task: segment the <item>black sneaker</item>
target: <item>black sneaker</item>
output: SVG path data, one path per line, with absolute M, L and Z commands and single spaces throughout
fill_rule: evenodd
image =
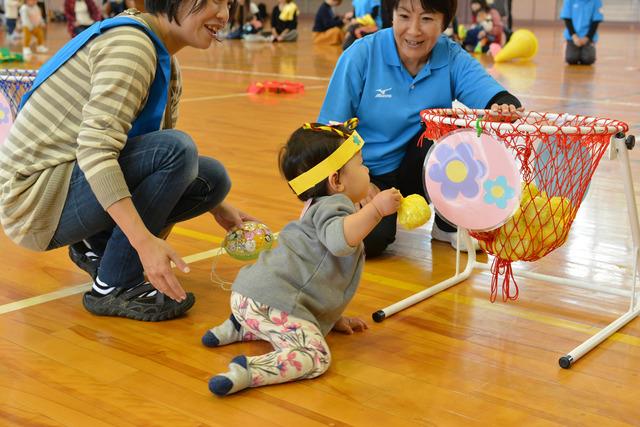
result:
M 173 319 L 187 312 L 195 302 L 195 296 L 189 291 L 185 300 L 177 302 L 167 297 L 159 291 L 154 296 L 141 296 L 156 289 L 147 282 L 129 289 L 117 288 L 107 295 L 101 296 L 95 296 L 90 292 L 86 292 L 83 297 L 83 305 L 86 310 L 96 315 L 124 317 L 136 320 L 153 322 Z
M 95 282 L 98 273 L 98 269 L 100 262 L 100 258 L 97 256 L 87 255 L 88 248 L 82 241 L 69 246 L 69 257 L 78 267 L 88 273 Z

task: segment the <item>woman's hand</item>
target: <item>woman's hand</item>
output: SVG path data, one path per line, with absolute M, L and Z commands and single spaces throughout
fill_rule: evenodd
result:
M 494 103 L 491 107 L 489 114 L 484 117 L 485 120 L 490 121 L 496 121 L 503 122 L 514 121 L 522 117 L 521 116 L 520 113 L 524 111 L 524 107 L 515 107 L 515 105 L 509 104 L 496 104 Z
M 149 281 L 156 289 L 176 301 L 181 301 L 186 298 L 186 294 L 176 277 L 171 266 L 171 261 L 183 272 L 187 273 L 191 270 L 182 259 L 171 247 L 167 242 L 150 234 L 148 238 L 136 245 L 136 249 L 144 270 Z
M 334 325 L 333 330 L 342 333 L 349 335 L 353 334 L 355 332 L 362 332 L 367 329 L 368 329 L 368 325 L 362 320 L 358 318 L 342 316 Z
M 109 214 L 122 230 L 137 253 L 147 278 L 155 288 L 169 297 L 179 302 L 186 298 L 186 294 L 172 270 L 171 261 L 183 272 L 188 273 L 189 269 L 187 265 L 167 242 L 149 232 L 135 208 L 131 199 L 127 197 L 115 202 L 106 209 Z
M 260 221 L 253 217 L 224 202 L 223 202 L 211 211 L 217 223 L 227 231 L 236 226 L 241 226 L 244 221 Z
M 524 111 L 524 107 L 516 107 L 515 105 L 507 104 L 497 104 L 493 103 L 491 107 L 491 111 L 495 113 L 497 113 L 505 115 L 511 114 L 513 115 L 518 113 L 516 112 L 520 112 Z

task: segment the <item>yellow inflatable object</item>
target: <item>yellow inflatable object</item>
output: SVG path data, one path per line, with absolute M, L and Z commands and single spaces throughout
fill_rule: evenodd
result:
M 398 223 L 403 227 L 407 229 L 414 229 L 428 222 L 431 216 L 431 210 L 428 204 L 424 198 L 418 194 L 414 194 L 402 199 L 400 207 L 398 210 Z
M 530 60 L 537 54 L 538 46 L 538 42 L 536 36 L 531 31 L 524 29 L 519 29 L 513 33 L 509 41 L 495 57 L 494 62 L 498 63 L 508 61 L 514 59 Z
M 367 14 L 360 17 L 356 18 L 356 21 L 363 26 L 376 26 L 376 22 L 370 14 Z
M 491 241 L 479 241 L 481 249 L 494 254 L 501 259 L 511 261 L 536 259 L 546 254 L 550 248 L 562 245 L 568 237 L 569 226 L 572 216 L 572 204 L 568 198 L 557 196 L 549 198 L 544 191 L 540 192 L 534 183 L 523 184 L 520 207 L 512 217 L 496 231 Z

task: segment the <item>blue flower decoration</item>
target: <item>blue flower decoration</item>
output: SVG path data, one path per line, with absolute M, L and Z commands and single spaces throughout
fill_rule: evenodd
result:
M 9 123 L 11 115 L 11 113 L 9 107 L 4 105 L 0 105 L 0 124 L 4 124 Z
M 489 180 L 485 181 L 483 186 L 485 191 L 484 198 L 484 202 L 488 204 L 494 204 L 501 209 L 505 209 L 507 205 L 508 200 L 513 198 L 515 194 L 514 188 L 508 186 L 507 181 L 505 176 L 498 176 L 495 181 Z
M 473 151 L 471 145 L 466 143 L 461 143 L 454 148 L 444 144 L 438 144 L 435 149 L 434 154 L 439 163 L 433 163 L 428 172 L 430 177 L 433 181 L 441 183 L 441 191 L 443 196 L 447 199 L 454 199 L 460 194 L 467 198 L 472 198 L 478 195 L 480 191 L 480 187 L 478 181 L 486 172 L 486 167 L 482 162 L 473 158 Z

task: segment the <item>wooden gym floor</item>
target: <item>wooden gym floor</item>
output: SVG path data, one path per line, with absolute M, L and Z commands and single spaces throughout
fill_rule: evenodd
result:
M 80 306 L 88 278 L 69 261 L 65 249 L 36 254 L 15 246 L 0 232 L 1 269 L 0 292 L 0 425 L 24 426 L 263 426 L 367 425 L 399 426 L 514 425 L 614 426 L 639 424 L 640 321 L 635 320 L 566 371 L 558 367 L 557 359 L 628 309 L 626 298 L 520 278 L 519 301 L 489 303 L 490 275 L 476 271 L 469 280 L 375 325 L 370 319 L 371 313 L 453 274 L 455 252 L 447 245 L 429 240 L 430 224 L 414 232 L 402 232 L 385 258 L 368 261 L 359 291 L 346 313 L 368 319 L 370 330 L 354 336 L 330 334 L 328 340 L 335 360 L 327 373 L 318 379 L 250 390 L 222 399 L 209 394 L 206 382 L 211 375 L 225 370 L 233 355 L 267 352 L 265 343 L 238 344 L 211 350 L 200 345 L 202 332 L 227 318 L 229 294 L 211 282 L 212 251 L 220 246 L 224 232 L 209 216 L 177 225 L 169 241 L 191 265 L 191 274 L 178 274 L 183 286 L 197 295 L 197 303 L 185 318 L 155 324 L 92 316 Z M 234 183 L 229 200 L 278 231 L 298 215 L 301 205 L 277 173 L 276 152 L 297 125 L 316 118 L 339 48 L 311 46 L 308 20 L 303 21 L 300 41 L 292 44 L 225 42 L 206 51 L 187 49 L 179 54 L 185 83 L 179 127 L 194 136 L 203 154 L 215 156 L 226 165 Z M 575 113 L 620 119 L 631 124 L 633 134 L 640 134 L 640 29 L 603 26 L 595 67 L 569 67 L 564 64 L 560 22 L 553 26 L 533 27 L 542 47 L 534 62 L 495 65 L 485 60 L 488 70 L 531 110 Z M 520 267 L 565 277 L 599 281 L 618 289 L 631 289 L 632 246 L 618 162 L 603 159 L 565 246 L 539 262 Z M 303 82 L 307 88 L 303 94 L 248 96 L 245 90 L 250 82 L 270 79 Z M 224 256 L 216 260 L 218 274 L 231 281 L 242 264 Z M 53 51 L 67 40 L 65 24 L 50 24 L 48 45 Z M 640 157 L 632 151 L 631 159 L 638 197 Z M 46 56 L 37 56 L 26 68 L 37 68 Z

